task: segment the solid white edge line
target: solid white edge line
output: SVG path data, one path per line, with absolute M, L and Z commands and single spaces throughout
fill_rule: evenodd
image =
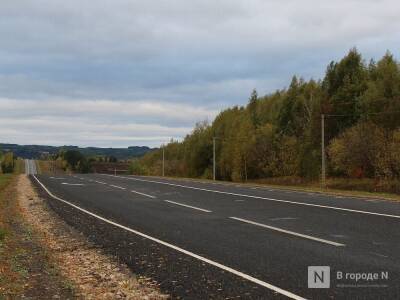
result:
M 271 201 L 291 204 L 308 206 L 336 210 L 353 212 L 354 213 L 359 213 L 380 216 L 400 219 L 400 215 L 395 215 L 366 211 L 330 206 L 308 203 L 299 202 L 286 200 L 270 198 L 252 195 L 241 194 L 229 192 L 220 191 L 201 188 L 169 183 L 150 180 L 146 180 L 133 177 L 128 177 L 118 176 L 107 174 L 100 174 L 102 175 L 115 177 L 133 180 L 139 181 L 146 182 L 161 184 L 178 187 L 215 193 L 231 195 L 234 196 L 251 198 Z
M 276 227 L 271 226 L 240 218 L 236 217 L 228 217 L 231 219 L 239 221 L 258 226 L 272 230 L 280 232 L 299 237 L 319 242 L 327 244 L 338 247 L 342 247 L 346 245 L 344 244 L 343 244 L 315 237 L 287 230 Z
M 133 193 L 134 193 L 144 196 L 155 199 L 157 197 L 147 194 L 143 193 L 133 190 L 130 191 Z
M 212 211 L 196 207 L 180 203 L 168 200 L 163 200 L 166 202 L 181 206 L 197 210 L 209 213 L 212 212 Z
M 295 300 L 305 300 L 305 298 L 297 295 L 268 283 L 246 274 L 224 265 L 191 252 L 179 247 L 163 241 L 140 232 L 125 226 L 119 224 L 88 211 L 80 207 L 62 199 L 54 195 L 39 181 L 35 175 L 32 175 L 35 179 L 40 185 L 51 197 L 55 199 L 79 210 L 85 213 L 102 221 L 135 234 L 148 239 L 152 241 L 170 248 L 182 253 L 214 266 L 218 268 L 231 273 L 235 275 L 262 286 Z

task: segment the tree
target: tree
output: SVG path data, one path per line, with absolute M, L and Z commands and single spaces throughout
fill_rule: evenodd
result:
M 247 107 L 248 113 L 249 111 L 251 121 L 254 127 L 258 127 L 259 123 L 258 112 L 257 110 L 258 106 L 258 95 L 256 89 L 253 89 L 253 90 L 249 99 L 248 105 Z
M 370 120 L 376 124 L 392 130 L 400 127 L 400 68 L 398 62 L 396 61 L 391 53 L 387 52 L 383 58 L 376 64 L 372 61 L 369 67 L 370 79 L 368 82 L 368 87 L 362 98 L 361 102 L 363 119 Z
M 69 169 L 73 171 L 77 171 L 82 173 L 86 173 L 90 171 L 91 169 L 91 162 L 95 159 L 87 159 L 80 151 L 76 150 L 66 150 L 68 151 L 64 151 L 60 152 L 60 156 L 63 160 L 65 162 L 64 164 L 64 168 Z
M 14 169 L 14 156 L 13 152 L 6 152 L 3 156 L 3 158 L 1 162 L 1 168 L 3 172 L 4 173 L 12 173 Z
M 184 159 L 188 175 L 191 177 L 197 177 L 209 174 L 212 167 L 212 151 L 213 147 L 212 142 L 213 138 L 211 129 L 207 121 L 197 123 L 194 129 L 191 134 L 186 137 L 183 143 L 184 149 Z
M 337 63 L 331 62 L 327 69 L 325 77 L 322 83 L 322 87 L 326 95 L 326 99 L 322 104 L 322 112 L 326 114 L 347 115 L 339 123 L 334 120 L 328 120 L 327 126 L 328 130 L 326 133 L 328 140 L 336 136 L 345 129 L 354 125 L 360 117 L 360 98 L 367 89 L 368 73 L 360 53 L 354 47 L 341 61 Z
M 296 76 L 293 76 L 290 86 L 283 99 L 278 118 L 278 129 L 280 133 L 290 135 L 294 135 L 296 131 L 294 121 L 294 112 L 296 104 L 297 97 L 299 92 L 299 82 Z
M 135 175 L 147 175 L 145 169 L 140 162 L 141 161 L 135 160 L 133 161 L 132 161 L 129 167 L 129 173 Z
M 165 166 L 169 175 L 210 178 L 212 173 L 213 140 L 216 136 L 216 146 L 217 178 L 225 180 L 238 180 L 285 176 L 299 176 L 303 178 L 316 179 L 320 176 L 321 146 L 321 114 L 338 115 L 326 118 L 325 129 L 325 137 L 328 148 L 327 168 L 329 175 L 340 176 L 395 177 L 399 175 L 400 123 L 400 93 L 400 77 L 399 64 L 389 52 L 378 62 L 371 61 L 367 66 L 357 49 L 352 49 L 340 60 L 329 64 L 323 79 L 318 81 L 304 79 L 294 76 L 288 88 L 261 97 L 253 90 L 246 106 L 235 106 L 222 111 L 211 124 L 200 123 L 180 142 L 174 141 L 165 146 L 166 159 Z M 161 166 L 161 150 L 157 149 L 140 159 L 141 164 L 149 174 L 160 174 Z
M 351 177 L 369 177 L 371 178 L 383 173 L 385 167 L 379 159 L 382 155 L 387 156 L 387 142 L 384 131 L 379 127 L 371 123 L 362 122 L 347 130 L 332 141 L 328 148 L 329 159 L 335 172 L 345 174 Z
M 276 168 L 275 164 L 276 160 L 276 155 L 275 130 L 272 124 L 268 123 L 258 128 L 255 134 L 255 138 L 254 145 L 250 150 L 249 168 L 254 168 L 253 172 L 249 172 L 252 178 L 270 177 L 274 175 Z

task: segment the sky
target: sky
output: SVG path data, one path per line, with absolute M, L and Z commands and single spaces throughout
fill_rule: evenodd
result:
M 379 59 L 389 49 L 399 60 L 400 38 L 400 2 L 396 0 L 302 0 L 282 0 L 278 1 L 260 0 L 141 0 L 0 0 L 0 142 L 6 143 L 111 147 L 145 146 L 156 147 L 172 138 L 181 139 L 191 131 L 196 122 L 207 120 L 211 122 L 220 111 L 234 105 L 246 105 L 252 89 L 256 88 L 260 96 L 286 87 L 294 74 L 310 80 L 322 78 L 329 62 L 343 57 L 351 48 L 356 47 L 366 59 Z

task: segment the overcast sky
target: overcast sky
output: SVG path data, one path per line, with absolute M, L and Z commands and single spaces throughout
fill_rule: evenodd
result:
M 289 85 L 292 74 L 300 75 L 306 79 L 322 77 L 329 62 L 341 58 L 355 45 L 366 58 L 380 58 L 388 49 L 399 59 L 400 33 L 400 2 L 396 0 L 338 0 L 334 1 L 262 0 L 145 0 L 0 0 L 0 142 L 28 144 L 69 145 L 113 147 L 123 147 L 137 145 L 157 146 L 171 138 L 180 138 L 186 135 L 197 121 L 212 120 L 220 110 L 233 105 L 245 105 L 253 87 L 262 95 Z

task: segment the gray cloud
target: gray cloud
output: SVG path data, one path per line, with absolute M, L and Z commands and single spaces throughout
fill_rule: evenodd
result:
M 49 0 L 3 0 L 0 6 L 0 98 L 18 101 L 35 101 L 36 107 L 14 115 L 15 118 L 36 118 L 42 108 L 46 116 L 70 117 L 71 112 L 53 109 L 57 105 L 69 104 L 78 107 L 86 101 L 115 101 L 116 105 L 124 101 L 134 104 L 148 102 L 177 110 L 174 105 L 184 104 L 186 108 L 199 113 L 159 117 L 156 112 L 138 110 L 134 115 L 112 113 L 117 123 L 155 125 L 171 128 L 179 127 L 188 128 L 201 118 L 212 118 L 217 111 L 229 105 L 245 103 L 253 87 L 264 94 L 287 85 L 293 74 L 319 78 L 330 60 L 339 59 L 350 47 L 357 46 L 366 57 L 378 58 L 388 49 L 396 51 L 400 45 L 400 4 L 396 0 L 367 1 L 354 0 L 324 1 L 204 0 L 188 1 L 182 0 L 146 1 L 124 0 L 71 1 Z M 101 114 L 97 111 L 74 111 L 74 115 L 97 125 Z M 15 138 L 3 131 L 2 139 L 23 142 L 21 131 L 14 132 Z M 104 143 L 110 146 L 120 143 L 108 136 Z M 12 130 L 15 125 L 3 123 L 3 130 Z M 65 143 L 72 143 L 72 134 L 65 136 Z M 7 107 L 10 114 L 14 111 L 12 107 Z
M 157 146 L 162 142 L 168 142 L 171 138 L 179 140 L 191 130 L 195 120 L 210 120 L 216 116 L 217 111 L 180 104 L 144 101 L 133 101 L 87 100 L 72 101 L 62 99 L 54 100 L 24 100 L 4 99 L 0 98 L 0 136 L 10 142 L 17 143 L 21 141 L 26 144 L 36 144 L 41 143 L 54 145 L 75 144 L 86 146 L 101 146 L 106 147 L 110 145 L 125 147 L 135 145 L 144 145 Z

